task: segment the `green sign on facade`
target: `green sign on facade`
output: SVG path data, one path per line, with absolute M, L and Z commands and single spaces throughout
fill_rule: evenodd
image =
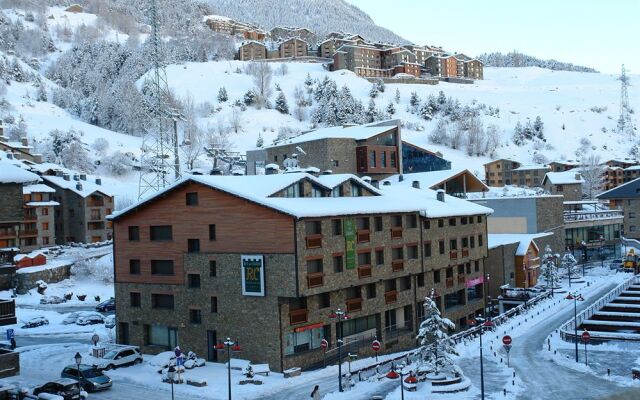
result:
M 264 296 L 264 259 L 262 255 L 243 255 L 241 263 L 242 273 L 242 291 L 243 295 L 252 296 Z
M 353 218 L 348 218 L 344 220 L 344 227 L 345 247 L 346 269 L 356 269 L 356 231 L 355 222 Z

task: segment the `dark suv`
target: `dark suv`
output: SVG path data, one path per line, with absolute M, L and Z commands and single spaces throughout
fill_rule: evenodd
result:
M 53 394 L 63 397 L 66 400 L 82 400 L 87 398 L 81 394 L 81 390 L 77 381 L 64 378 L 59 380 L 46 383 L 44 385 L 34 388 L 33 393 L 36 396 L 42 393 Z
M 61 374 L 61 378 L 69 378 L 77 381 L 80 385 L 80 387 L 89 392 L 105 390 L 112 386 L 112 380 L 95 367 L 90 365 L 80 364 L 78 369 L 78 365 L 70 365 L 64 368 Z
M 96 311 L 103 312 L 110 312 L 115 311 L 115 300 L 116 299 L 112 298 L 110 299 L 105 301 L 101 303 L 96 306 Z

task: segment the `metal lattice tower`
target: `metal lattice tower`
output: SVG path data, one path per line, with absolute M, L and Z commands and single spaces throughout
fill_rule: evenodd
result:
M 169 101 L 169 92 L 159 29 L 160 24 L 156 0 L 151 0 L 149 10 L 150 24 L 152 28 L 151 43 L 151 48 L 153 68 L 145 82 L 143 93 L 146 99 L 145 106 L 148 117 L 147 126 L 143 135 L 139 184 L 139 199 L 161 190 L 180 178 L 180 169 L 178 153 L 177 132 L 173 129 L 175 110 L 171 109 Z
M 618 122 L 618 128 L 620 132 L 628 131 L 633 129 L 630 114 L 630 108 L 628 96 L 628 88 L 630 85 L 630 80 L 626 73 L 626 69 L 623 63 L 622 68 L 621 76 L 617 79 L 621 81 L 620 115 Z

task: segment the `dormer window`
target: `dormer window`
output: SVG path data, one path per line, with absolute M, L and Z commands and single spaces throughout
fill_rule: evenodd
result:
M 301 186 L 299 183 L 295 183 L 285 189 L 285 197 L 290 198 L 294 198 L 301 197 L 300 192 L 301 194 L 300 187 Z
M 359 185 L 353 184 L 351 186 L 351 196 L 354 197 L 358 197 L 362 196 L 362 189 Z
M 332 197 L 343 197 L 343 189 L 342 185 L 340 185 L 333 188 L 331 193 Z

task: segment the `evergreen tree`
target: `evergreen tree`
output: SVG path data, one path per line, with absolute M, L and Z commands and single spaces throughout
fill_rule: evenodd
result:
M 556 264 L 556 260 L 560 256 L 557 254 L 553 254 L 551 248 L 547 244 L 542 260 L 541 272 L 545 280 L 545 285 L 547 289 L 554 288 L 558 288 L 560 285 L 560 279 L 558 273 Z
M 541 139 L 544 138 L 544 133 L 543 135 L 544 129 L 544 124 L 542 121 L 540 116 L 537 116 L 535 120 L 533 125 L 533 129 L 535 132 L 537 137 Z
M 289 109 L 288 105 L 284 92 L 280 91 L 277 97 L 276 96 L 275 109 L 278 111 L 283 114 L 287 114 L 289 113 Z
M 421 108 L 420 111 L 420 116 L 424 119 L 428 121 L 432 120 L 433 116 L 433 111 L 427 102 L 425 102 Z
M 439 104 L 436 99 L 432 94 L 430 94 L 427 99 L 427 103 L 431 109 L 434 114 L 436 114 L 439 110 Z
M 48 97 L 47 92 L 45 85 L 41 83 L 37 88 L 37 101 L 43 102 L 47 102 L 48 101 Z
M 377 84 L 374 82 L 371 87 L 370 91 L 369 92 L 369 97 L 373 99 L 374 99 L 378 96 L 378 92 L 379 93 Z
M 228 95 L 225 87 L 224 86 L 219 89 L 218 97 L 217 95 L 217 100 L 222 103 L 228 101 Z
M 259 135 L 257 139 L 256 146 L 258 148 L 262 148 L 264 144 L 264 140 L 261 133 L 259 133 Z
M 304 82 L 304 85 L 306 89 L 307 93 L 311 94 L 313 91 L 313 80 L 310 75 L 308 72 Z
M 563 268 L 565 273 L 573 277 L 578 277 L 580 274 L 580 269 L 577 265 L 577 262 L 573 255 L 567 250 L 562 257 L 561 262 L 561 268 Z
M 391 100 L 388 104 L 387 108 L 386 110 L 389 115 L 392 116 L 396 113 L 396 110 L 393 102 Z
M 396 88 L 394 99 L 396 104 L 399 104 L 400 102 L 401 97 L 400 92 L 398 88 Z
M 383 93 L 385 92 L 386 88 L 384 81 L 385 80 L 378 78 L 375 82 L 378 92 Z
M 524 145 L 526 139 L 524 135 L 524 130 L 520 122 L 518 121 L 514 129 L 514 133 L 512 139 L 514 143 L 518 146 L 520 146 Z
M 245 94 L 243 100 L 245 105 L 249 106 L 255 104 L 257 97 L 256 93 L 252 90 L 248 90 Z
M 455 343 L 449 336 L 447 331 L 455 329 L 455 324 L 447 318 L 443 318 L 433 299 L 436 292 L 432 289 L 430 296 L 425 298 L 424 305 L 424 319 L 421 323 L 417 337 L 421 345 L 422 361 L 435 370 L 434 371 L 437 375 L 442 369 L 450 367 L 454 365 L 451 355 L 457 355 L 455 347 Z
M 443 106 L 447 103 L 447 99 L 446 96 L 442 90 L 438 92 L 437 102 L 442 106 Z
M 413 91 L 410 96 L 410 100 L 409 103 L 411 107 L 412 112 L 415 112 L 420 103 L 420 99 L 417 93 L 418 92 Z

